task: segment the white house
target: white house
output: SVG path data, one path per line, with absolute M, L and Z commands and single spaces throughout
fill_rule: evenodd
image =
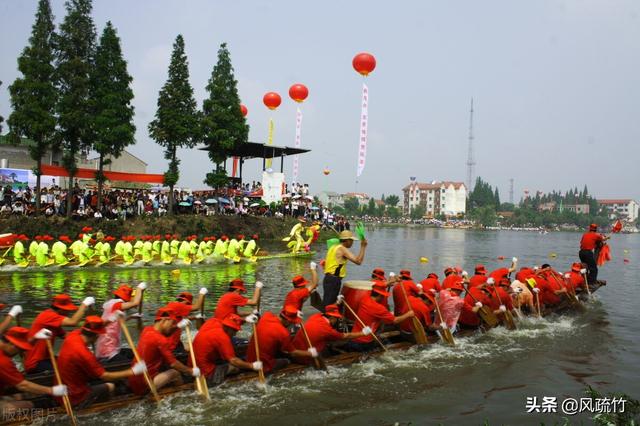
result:
M 635 200 L 629 199 L 604 199 L 600 200 L 597 200 L 598 204 L 603 208 L 608 210 L 610 218 L 618 218 L 625 219 L 631 222 L 635 222 L 638 218 L 639 214 L 639 204 Z
M 413 182 L 403 188 L 403 206 L 405 214 L 409 214 L 414 207 L 421 206 L 425 209 L 425 216 L 432 217 L 442 214 L 449 216 L 454 216 L 466 213 L 466 204 L 467 192 L 465 184 L 461 182 L 441 181 L 434 181 L 430 183 L 425 183 Z

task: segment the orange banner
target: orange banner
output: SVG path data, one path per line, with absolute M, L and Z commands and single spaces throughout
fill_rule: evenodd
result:
M 160 174 L 152 174 L 132 173 L 108 171 L 104 171 L 104 174 L 107 179 L 111 181 L 124 181 L 144 183 L 164 184 L 164 175 Z M 51 165 L 42 165 L 41 169 L 43 175 L 52 176 L 61 176 L 68 177 L 69 173 L 63 167 Z M 79 168 L 75 176 L 76 178 L 89 179 L 94 179 L 97 170 Z

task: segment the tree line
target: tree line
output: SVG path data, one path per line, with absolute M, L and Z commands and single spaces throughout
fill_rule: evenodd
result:
M 21 74 L 9 87 L 12 111 L 7 120 L 10 139 L 17 144 L 21 138 L 30 139 L 29 154 L 36 163 L 36 212 L 40 211 L 40 178 L 42 174 L 42 158 L 49 149 L 61 153 L 63 166 L 69 175 L 66 213 L 70 216 L 72 208 L 73 179 L 78 171 L 77 157 L 94 150 L 98 155 L 98 168 L 95 175 L 98 186 L 98 209 L 102 202 L 102 188 L 106 179 L 103 171 L 112 158 L 120 157 L 125 148 L 135 143 L 135 133 L 132 82 L 116 29 L 111 22 L 107 22 L 99 39 L 92 17 L 92 0 L 66 0 L 65 5 L 66 15 L 56 31 L 50 0 L 39 0 L 29 42 L 18 58 L 18 69 Z M 155 117 L 148 127 L 149 135 L 162 147 L 169 164 L 163 183 L 170 188 L 169 211 L 173 211 L 173 189 L 179 179 L 179 160 L 176 154 L 178 148 L 190 148 L 202 141 L 209 149 L 209 156 L 216 168 L 206 176 L 204 182 L 214 187 L 226 183 L 226 172 L 220 168 L 228 150 L 248 140 L 249 128 L 242 113 L 229 52 L 224 42 L 220 47 L 216 64 L 206 87 L 209 96 L 198 111 L 190 80 L 183 36 L 178 35 L 174 43 L 166 82 L 159 92 Z M 0 116 L 0 131 L 4 120 Z

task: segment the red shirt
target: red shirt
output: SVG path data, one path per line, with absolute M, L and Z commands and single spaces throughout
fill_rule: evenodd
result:
M 489 276 L 493 278 L 494 278 L 496 284 L 499 283 L 502 278 L 508 277 L 509 273 L 509 269 L 507 268 L 500 268 L 491 272 Z
M 5 394 L 6 390 L 13 388 L 18 384 L 24 381 L 24 377 L 17 369 L 11 358 L 2 351 L 0 351 L 0 395 Z
M 68 388 L 69 397 L 72 405 L 76 405 L 82 402 L 89 394 L 91 390 L 89 383 L 91 380 L 99 379 L 106 371 L 93 354 L 88 348 L 82 337 L 80 328 L 71 332 L 65 339 L 58 355 L 57 360 L 62 381 Z
M 559 285 L 551 278 L 547 279 L 539 276 L 535 276 L 536 284 L 537 282 L 536 288 L 540 289 L 539 296 L 540 303 L 547 305 L 555 305 L 561 302 L 561 297 L 554 292 L 561 289 Z
M 469 279 L 469 286 L 472 287 L 476 287 L 483 284 L 487 282 L 487 276 L 483 274 L 476 274 Z
M 158 374 L 163 366 L 168 367 L 177 361 L 170 348 L 170 343 L 167 337 L 162 334 L 151 325 L 144 328 L 142 332 L 137 346 L 137 350 L 141 359 L 145 361 L 148 371 L 148 376 L 152 379 Z M 133 392 L 139 395 L 143 395 L 149 391 L 143 375 L 129 377 L 129 385 Z
M 214 319 L 215 323 L 211 323 L 207 328 L 203 326 L 197 334 L 193 342 L 194 353 L 197 365 L 200 369 L 203 376 L 208 377 L 215 371 L 217 362 L 224 361 L 229 361 L 236 356 L 234 348 L 230 337 L 223 329 L 221 322 Z M 189 357 L 189 362 L 191 366 L 191 357 Z
M 410 280 L 402 280 L 394 286 L 392 291 L 394 303 L 394 311 L 395 315 L 400 315 L 408 311 L 408 309 L 403 292 L 401 286 L 404 286 L 405 291 L 408 297 L 411 296 L 416 296 L 420 294 L 420 290 L 414 282 Z
M 476 301 L 480 302 L 484 305 L 491 307 L 493 303 L 490 296 L 480 289 L 476 287 L 469 288 L 469 294 L 465 295 L 463 308 L 458 321 L 462 324 L 470 326 L 479 326 L 481 322 L 479 315 L 471 310 L 475 305 Z
M 364 296 L 361 300 L 361 302 L 357 312 L 358 317 L 368 326 L 372 329 L 372 332 L 375 333 L 382 323 L 390 324 L 394 322 L 395 316 L 388 311 L 383 305 L 377 302 L 370 296 Z M 373 341 L 372 335 L 363 336 L 353 340 L 354 342 L 363 343 L 369 343 Z M 352 332 L 361 332 L 363 327 L 359 321 L 355 321 Z
M 507 310 L 513 310 L 513 305 L 512 300 L 510 295 L 503 287 L 495 285 L 488 288 L 492 296 L 492 302 L 491 306 L 493 310 L 499 309 L 501 304 L 505 306 Z
M 521 270 L 516 273 L 516 280 L 517 280 L 521 282 L 526 283 L 527 278 L 533 277 L 532 276 L 536 273 L 530 268 L 522 268 Z
M 565 282 L 572 287 L 573 291 L 580 287 L 585 288 L 585 286 L 584 277 L 578 272 L 572 271 L 568 271 L 570 272 L 566 272 L 570 275 L 569 278 Z
M 327 342 L 339 340 L 343 339 L 343 334 L 334 329 L 331 325 L 328 319 L 323 316 L 320 312 L 309 317 L 304 326 L 312 346 L 316 348 L 320 354 L 325 348 Z M 293 345 L 296 349 L 303 350 L 309 350 L 309 345 L 302 330 L 299 330 L 293 340 Z
M 604 242 L 604 236 L 594 231 L 590 231 L 583 234 L 580 244 L 580 250 L 593 250 L 597 247 L 598 243 Z
M 246 298 L 237 293 L 233 292 L 228 292 L 219 299 L 214 313 L 214 317 L 222 321 L 228 314 L 233 313 L 238 314 L 237 308 L 241 307 L 246 305 L 249 299 Z
M 408 296 L 409 301 L 411 308 L 414 312 L 416 318 L 421 322 L 423 326 L 427 327 L 432 324 L 432 320 L 431 313 L 433 308 L 428 307 L 425 303 L 421 298 L 412 296 Z M 413 321 L 410 317 L 400 324 L 400 328 L 405 331 L 410 332 L 414 331 L 412 325 Z
M 260 359 L 263 364 L 264 372 L 267 373 L 273 369 L 277 355 L 283 352 L 292 352 L 295 348 L 292 343 L 288 330 L 284 327 L 277 316 L 270 312 L 265 312 L 257 323 L 256 327 L 257 337 L 259 345 Z M 247 350 L 247 362 L 253 362 L 257 360 L 254 340 L 256 336 L 252 334 Z
M 310 295 L 309 289 L 305 287 L 295 288 L 290 291 L 285 297 L 284 306 L 290 305 L 295 306 L 299 310 L 301 310 L 303 305 L 305 301 Z
M 47 309 L 39 314 L 34 320 L 30 329 L 28 336 L 30 340 L 41 329 L 46 328 L 54 334 L 50 342 L 54 345 L 56 337 L 64 337 L 65 331 L 62 327 L 62 322 L 66 317 L 58 313 L 52 309 Z M 35 340 L 33 343 L 33 349 L 25 353 L 24 366 L 26 373 L 34 370 L 39 362 L 49 358 L 46 341 L 42 340 Z
M 450 288 L 451 284 L 460 280 L 462 280 L 460 276 L 454 273 L 451 273 L 445 277 L 441 285 L 441 289 L 443 289 Z
M 423 292 L 426 292 L 425 293 L 434 289 L 438 292 L 439 292 L 443 289 L 442 288 L 437 278 L 426 278 L 420 282 L 423 287 Z

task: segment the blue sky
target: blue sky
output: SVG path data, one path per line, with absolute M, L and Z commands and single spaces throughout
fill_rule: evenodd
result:
M 160 149 L 149 137 L 146 128 L 155 111 L 158 91 L 165 81 L 172 43 L 179 32 L 184 36 L 196 98 L 200 107 L 219 45 L 228 42 L 242 100 L 249 110 L 250 140 L 266 142 L 270 113 L 261 101 L 267 90 L 280 92 L 284 104 L 275 112 L 275 145 L 294 145 L 295 103 L 287 97 L 288 86 L 299 81 L 311 91 L 303 107 L 302 146 L 313 150 L 300 158 L 300 179 L 317 191 L 326 189 L 344 192 L 355 190 L 361 78 L 351 67 L 351 59 L 360 50 L 375 54 L 379 66 L 367 80 L 370 92 L 368 162 L 357 188 L 373 195 L 398 193 L 412 175 L 421 180 L 465 180 L 469 99 L 475 98 L 476 174 L 499 186 L 502 199 L 507 201 L 509 179 L 514 177 L 516 201 L 524 191 L 564 189 L 585 184 L 600 198 L 640 198 L 638 159 L 640 155 L 640 2 L 631 0 L 533 1 L 352 1 L 348 2 L 254 1 L 230 2 L 200 0 L 174 1 L 95 0 L 93 14 L 99 33 L 110 19 L 118 31 L 134 82 L 137 144 L 129 150 L 149 163 L 149 172 L 163 172 L 167 166 Z M 17 76 L 16 59 L 28 40 L 37 0 L 0 0 L 0 81 L 0 115 L 10 115 L 7 87 Z M 201 151 L 182 152 L 181 185 L 203 189 L 202 179 L 211 166 Z M 261 163 L 255 160 L 244 165 L 247 179 L 258 179 Z M 63 0 L 51 0 L 58 24 L 64 16 Z M 291 173 L 292 159 L 285 161 L 285 173 Z M 327 178 L 321 172 L 326 165 L 332 172 Z

